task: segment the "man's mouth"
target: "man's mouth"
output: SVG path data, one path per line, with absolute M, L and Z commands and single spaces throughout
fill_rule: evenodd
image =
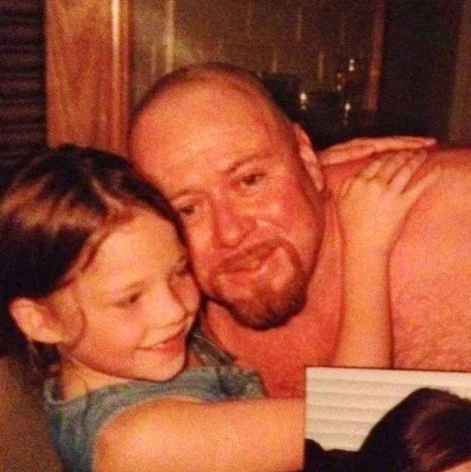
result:
M 260 245 L 245 252 L 239 255 L 231 257 L 231 258 L 224 261 L 219 268 L 219 272 L 229 272 L 248 271 L 256 269 L 277 249 L 274 245 Z

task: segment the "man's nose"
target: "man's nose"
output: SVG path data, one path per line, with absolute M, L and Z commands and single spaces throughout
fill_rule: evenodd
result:
M 246 207 L 242 204 L 236 204 L 230 200 L 223 197 L 213 204 L 212 213 L 213 211 L 213 239 L 216 247 L 237 247 L 255 227 L 256 223 L 254 217 L 248 212 Z

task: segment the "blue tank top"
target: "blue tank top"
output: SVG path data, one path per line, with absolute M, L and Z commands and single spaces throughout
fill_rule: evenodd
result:
M 162 382 L 142 381 L 137 380 L 105 387 L 91 391 L 90 394 L 65 401 L 61 399 L 57 382 L 51 378 L 44 385 L 44 408 L 47 416 L 49 428 L 54 444 L 67 470 L 71 472 L 92 472 L 95 444 L 100 429 L 107 423 L 128 409 L 138 404 L 164 397 L 179 396 L 193 397 L 208 402 L 217 402 L 227 400 L 259 397 L 263 396 L 263 388 L 257 372 L 241 369 L 235 366 L 231 357 L 217 348 L 199 333 L 194 333 L 190 345 L 206 365 L 185 371 L 171 380 Z

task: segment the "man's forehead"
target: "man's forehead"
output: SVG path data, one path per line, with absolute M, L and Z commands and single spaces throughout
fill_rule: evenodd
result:
M 209 89 L 206 85 L 202 87 L 190 86 L 179 87 L 156 98 L 143 110 L 135 122 L 131 134 L 131 154 L 138 153 L 146 142 L 151 142 L 159 148 L 178 144 L 185 139 L 185 135 L 192 133 L 198 133 L 203 134 L 210 133 L 213 127 L 231 126 L 234 120 L 240 120 L 242 116 L 247 123 L 253 119 L 253 104 L 247 97 L 243 97 L 238 93 L 225 93 L 223 89 L 217 88 Z M 132 159 L 140 159 L 139 155 L 131 155 Z
M 254 102 L 254 97 L 221 81 L 217 82 L 198 82 L 179 86 L 156 99 L 154 104 L 143 113 L 132 135 L 131 154 L 132 159 L 141 172 L 166 193 L 174 193 L 176 187 L 181 188 L 183 183 L 180 179 L 191 179 L 202 172 L 207 176 L 206 169 L 223 172 L 229 168 L 237 166 L 239 161 L 266 154 L 273 145 L 273 137 L 278 134 L 283 125 L 265 108 Z
M 134 161 L 140 161 L 142 157 L 141 153 L 151 145 L 155 151 L 166 149 L 176 150 L 182 147 L 198 146 L 199 137 L 210 141 L 213 136 L 214 140 L 225 133 L 230 136 L 230 130 L 238 128 L 242 132 L 265 126 L 271 121 L 264 112 L 261 112 L 259 107 L 255 107 L 252 99 L 237 92 L 233 93 L 226 93 L 222 90 L 210 90 L 205 86 L 203 89 L 189 89 L 187 95 L 184 90 L 179 94 L 168 94 L 157 99 L 153 105 L 148 107 L 136 122 L 131 134 L 131 156 Z
M 255 94 L 241 88 L 236 87 L 226 81 L 199 81 L 187 83 L 174 87 L 164 93 L 149 103 L 147 109 L 143 114 L 152 119 L 160 119 L 161 124 L 165 125 L 164 120 L 180 115 L 190 119 L 192 115 L 185 115 L 185 113 L 190 113 L 195 114 L 208 111 L 216 112 L 218 111 L 222 112 L 228 108 L 240 110 L 253 109 L 255 104 L 257 109 L 261 107 L 260 98 Z

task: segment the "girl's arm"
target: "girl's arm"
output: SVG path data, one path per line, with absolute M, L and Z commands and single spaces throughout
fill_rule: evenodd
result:
M 95 472 L 127 472 L 131 470 L 173 472 L 263 472 L 294 471 L 302 468 L 304 441 L 304 400 L 288 399 L 262 399 L 214 403 L 200 403 L 172 400 L 151 401 L 127 411 L 105 426 L 98 439 L 95 466 Z M 390 250 L 408 211 L 419 197 L 436 179 L 438 174 L 434 172 L 406 188 L 422 159 L 413 157 L 407 163 L 390 160 L 377 161 L 366 168 L 361 175 L 347 184 L 342 193 L 340 211 L 345 240 L 345 311 L 336 361 L 344 365 L 356 363 L 356 356 L 364 364 L 381 359 L 381 363 L 389 365 L 391 357 L 387 271 L 387 262 Z
M 337 144 L 317 152 L 320 165 L 325 167 L 329 165 L 367 158 L 378 153 L 395 152 L 424 149 L 430 148 L 436 144 L 436 139 L 428 137 L 402 136 L 391 136 L 389 137 L 374 138 L 366 137 L 357 138 L 341 143 Z
M 124 413 L 105 427 L 98 440 L 95 472 L 127 472 L 134 470 L 141 472 L 233 472 L 294 471 L 302 468 L 304 439 L 304 401 L 291 399 L 260 399 L 222 402 L 218 403 L 200 403 L 166 400 L 154 401 L 135 407 Z
M 389 257 L 395 242 L 403 226 L 409 210 L 426 190 L 437 180 L 440 172 L 436 169 L 412 184 L 410 181 L 425 158 L 424 154 L 408 156 L 394 156 L 373 162 L 357 176 L 346 181 L 340 193 L 338 204 L 338 211 L 343 239 L 343 261 L 342 318 L 334 361 L 334 365 L 345 366 L 390 367 L 392 363 L 392 335 L 390 315 L 389 264 Z

